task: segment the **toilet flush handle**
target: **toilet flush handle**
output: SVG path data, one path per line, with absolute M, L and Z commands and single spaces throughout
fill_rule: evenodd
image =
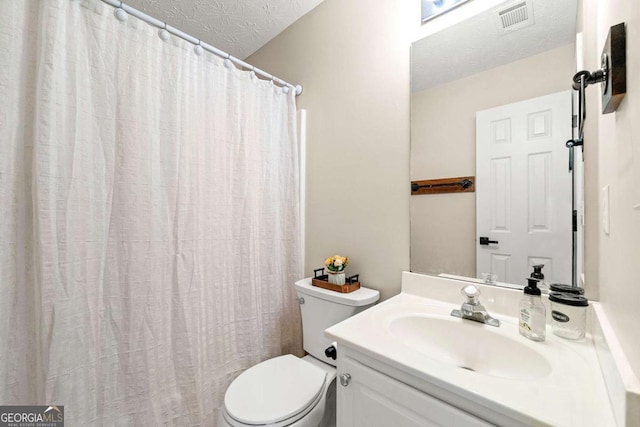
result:
M 345 373 L 345 374 L 340 375 L 340 382 L 342 386 L 348 386 L 351 380 L 351 376 L 349 373 Z

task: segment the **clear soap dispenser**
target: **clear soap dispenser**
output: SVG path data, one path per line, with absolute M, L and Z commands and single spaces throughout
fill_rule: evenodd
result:
M 528 284 L 524 289 L 524 295 L 519 306 L 520 315 L 519 320 L 519 330 L 520 334 L 533 341 L 545 341 L 546 319 L 546 309 L 542 302 L 541 296 L 541 292 L 538 286 L 539 279 L 533 278 L 527 278 Z

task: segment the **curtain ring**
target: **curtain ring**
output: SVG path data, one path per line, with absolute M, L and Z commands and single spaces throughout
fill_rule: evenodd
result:
M 122 22 L 126 21 L 128 18 L 128 14 L 122 7 L 123 4 L 121 0 L 119 5 L 114 11 L 114 15 L 116 19 Z
M 168 41 L 170 37 L 170 34 L 166 28 L 167 26 L 166 21 L 164 24 L 164 28 L 161 29 L 158 34 L 161 40 L 166 41 Z
M 198 40 L 198 44 L 194 46 L 194 51 L 197 56 L 201 56 L 204 52 L 204 50 L 202 46 L 201 45 L 201 40 Z

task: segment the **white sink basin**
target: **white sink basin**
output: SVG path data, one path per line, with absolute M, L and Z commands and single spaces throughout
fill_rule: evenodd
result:
M 498 328 L 471 321 L 448 316 L 416 314 L 393 318 L 388 324 L 388 329 L 391 335 L 407 347 L 435 360 L 482 374 L 495 377 L 518 380 L 532 380 L 547 376 L 551 371 L 551 365 L 539 352 L 516 340 L 519 336 L 513 338 L 502 335 Z

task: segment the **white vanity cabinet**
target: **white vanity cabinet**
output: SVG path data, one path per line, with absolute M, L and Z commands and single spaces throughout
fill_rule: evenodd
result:
M 547 426 L 561 427 L 616 426 L 616 420 L 592 337 L 575 342 L 548 334 L 545 343 L 532 342 L 518 333 L 517 308 L 522 292 L 486 286 L 482 286 L 484 300 L 492 303 L 490 314 L 500 316 L 501 326 L 496 327 L 451 316 L 451 311 L 460 307 L 460 288 L 468 283 L 440 277 L 403 273 L 402 292 L 387 300 L 327 329 L 324 336 L 337 343 L 337 427 L 484 426 L 516 427 Z
M 481 427 L 493 425 L 412 387 L 375 369 L 369 367 L 348 356 L 341 356 L 338 361 L 339 371 L 339 381 L 337 385 L 337 427 L 387 427 L 391 426 L 414 427 L 448 426 L 463 427 Z

